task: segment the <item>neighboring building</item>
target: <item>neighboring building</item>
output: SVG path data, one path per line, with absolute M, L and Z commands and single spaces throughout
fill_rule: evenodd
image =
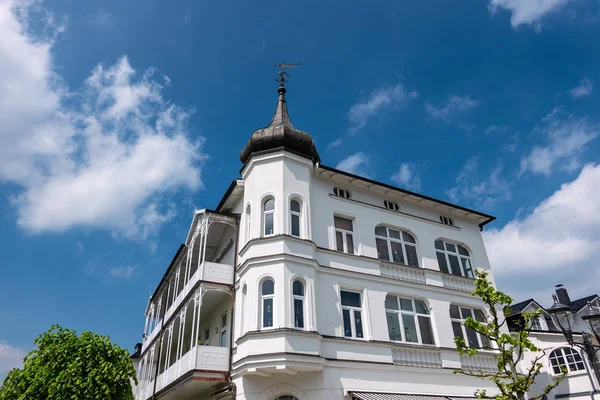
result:
M 568 373 L 563 381 L 548 396 L 548 400 L 566 398 L 586 400 L 584 399 L 600 399 L 600 385 L 595 375 L 590 361 L 582 350 L 576 347 L 571 347 L 560 330 L 553 323 L 546 309 L 533 299 L 529 299 L 511 306 L 512 311 L 507 321 L 510 332 L 517 332 L 523 325 L 522 313 L 541 310 L 541 314 L 533 321 L 530 339 L 535 346 L 542 350 L 542 352 L 526 352 L 520 365 L 524 371 L 530 368 L 534 359 L 541 356 L 540 362 L 543 366 L 531 391 L 531 395 L 540 394 L 544 387 L 552 383 L 554 377 L 561 375 L 561 368 L 565 367 Z M 596 295 L 588 296 L 571 302 L 567 290 L 561 285 L 556 286 L 556 295 L 561 303 L 572 307 L 574 319 L 574 340 L 582 343 L 582 332 L 591 333 L 587 324 L 581 319 L 588 307 L 588 302 L 600 311 L 600 297 Z
M 145 335 L 140 355 L 135 399 L 246 399 L 251 400 L 450 399 L 473 396 L 475 389 L 486 388 L 493 394 L 496 389 L 488 382 L 452 373 L 456 368 L 496 369 L 493 350 L 484 350 L 476 357 L 460 356 L 455 348 L 454 335 L 463 336 L 471 346 L 481 347 L 489 344 L 475 332 L 466 330 L 461 321 L 470 316 L 484 321 L 487 311 L 480 300 L 470 294 L 474 287 L 473 270 L 490 268 L 480 230 L 495 218 L 482 213 L 354 175 L 323 165 L 310 135 L 293 127 L 288 116 L 284 89 L 281 85 L 275 114 L 269 126 L 255 131 L 239 156 L 242 162 L 241 179 L 234 180 L 215 210 L 196 211 L 188 233 L 147 305 Z

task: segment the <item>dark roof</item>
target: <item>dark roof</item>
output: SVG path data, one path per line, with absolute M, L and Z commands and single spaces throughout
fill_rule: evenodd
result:
M 132 354 L 130 356 L 131 359 L 138 359 L 141 357 L 142 343 L 136 343 L 135 348 L 135 352 Z
M 253 153 L 283 147 L 310 159 L 315 163 L 320 162 L 320 158 L 312 138 L 309 134 L 293 127 L 289 118 L 285 97 L 286 88 L 282 84 L 278 89 L 279 95 L 275 113 L 270 124 L 266 127 L 256 130 L 240 153 L 240 160 L 245 164 L 250 158 Z
M 514 304 L 510 306 L 511 310 L 510 316 L 511 315 L 517 314 L 523 311 L 531 302 L 535 302 L 533 298 L 530 298 L 530 299 Z M 540 306 L 542 309 L 544 308 Z
M 595 294 L 583 298 L 571 301 L 571 306 L 573 310 L 573 311 L 577 312 L 584 308 L 587 304 L 587 303 L 592 301 L 599 297 L 597 294 Z

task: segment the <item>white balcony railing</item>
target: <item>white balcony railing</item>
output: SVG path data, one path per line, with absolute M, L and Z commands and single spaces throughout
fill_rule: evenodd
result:
M 480 370 L 487 371 L 497 371 L 498 369 L 497 361 L 493 354 L 476 354 L 472 356 L 465 355 L 461 355 L 460 358 L 461 364 L 463 369 L 466 369 L 478 371 Z
M 382 262 L 380 265 L 380 270 L 381 276 L 388 278 L 404 281 L 416 283 L 425 284 L 426 280 L 425 271 L 417 267 L 406 266 L 399 264 L 393 264 Z
M 392 348 L 392 355 L 394 364 L 408 366 L 432 368 L 442 368 L 442 362 L 440 350 L 436 349 L 418 349 L 410 347 L 399 347 L 401 346 Z
M 475 288 L 475 280 L 473 279 L 447 274 L 442 274 L 442 282 L 444 287 L 451 289 L 471 293 Z

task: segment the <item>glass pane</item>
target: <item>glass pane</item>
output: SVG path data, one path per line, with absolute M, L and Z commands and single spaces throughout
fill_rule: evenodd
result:
M 391 248 L 392 252 L 392 261 L 397 263 L 401 263 L 404 264 L 404 259 L 402 249 L 402 244 L 397 242 L 390 241 Z
M 363 338 L 362 321 L 362 316 L 361 311 L 359 311 L 355 310 L 354 312 L 356 335 L 357 338 Z
M 387 240 L 377 238 L 376 241 L 376 245 L 378 257 L 378 259 L 386 261 L 389 261 L 389 256 Z
M 294 326 L 297 328 L 304 328 L 303 313 L 303 300 L 299 299 L 294 299 Z
M 348 233 L 347 232 L 346 237 L 348 251 L 346 252 L 353 254 L 354 252 L 353 238 L 352 234 Z
M 465 276 L 472 278 L 474 277 L 473 274 L 473 272 L 471 266 L 470 260 L 466 258 L 461 258 L 462 263 L 464 272 L 465 272 Z
M 414 266 L 418 267 L 419 265 L 417 256 L 416 247 L 408 245 L 405 245 L 405 247 L 407 258 L 407 265 Z
M 227 336 L 226 331 L 222 331 L 221 333 L 220 342 L 220 347 L 226 347 L 227 339 L 226 334 Z
M 429 314 L 429 311 L 425 303 L 421 300 L 414 300 L 415 304 L 416 312 L 422 314 Z
M 448 243 L 444 244 L 446 245 L 446 249 L 449 251 L 456 252 L 456 248 L 455 245 Z
M 375 229 L 375 234 L 379 236 L 385 237 L 387 236 L 386 229 L 385 227 L 381 226 L 377 226 Z
M 443 242 L 440 240 L 436 240 L 434 244 L 435 248 L 436 249 L 441 250 L 445 250 Z
M 457 319 L 461 319 L 458 307 L 455 305 L 450 305 L 450 314 L 451 318 Z
M 476 309 L 472 311 L 474 311 L 475 319 L 479 322 L 486 323 L 487 321 L 485 315 L 482 310 Z
M 221 328 L 225 328 L 227 324 L 227 318 L 226 314 L 225 314 L 221 316 Z
M 292 215 L 291 218 L 291 235 L 299 237 L 300 235 L 300 216 L 298 215 Z
M 462 275 L 459 264 L 458 257 L 453 255 L 448 254 L 448 258 L 450 263 L 451 269 L 451 273 L 458 276 L 462 276 Z
M 419 327 L 422 341 L 423 344 L 435 344 L 429 317 L 418 316 Z
M 409 234 L 405 232 L 402 232 L 403 237 L 404 241 L 415 244 L 416 242 L 414 238 Z
M 390 229 L 388 229 L 389 237 L 396 239 L 400 239 L 400 232 L 396 230 Z
M 304 286 L 302 282 L 298 280 L 295 280 L 293 284 L 293 295 L 300 296 L 304 296 Z
M 343 229 L 349 231 L 353 231 L 352 220 L 335 216 L 334 219 L 334 225 L 336 228 Z
M 398 310 L 398 306 L 397 299 L 396 297 L 391 295 L 387 295 L 385 301 L 385 308 L 388 309 L 394 310 Z
M 480 338 L 482 342 L 482 347 L 485 348 L 491 348 L 491 344 L 489 339 L 486 336 L 480 335 Z
M 302 211 L 301 210 L 300 208 L 300 204 L 298 201 L 294 200 L 293 199 L 290 203 L 290 207 L 291 211 L 298 212 Z
M 274 210 L 274 203 L 275 205 L 274 199 L 269 199 L 265 201 L 264 206 L 264 211 L 270 211 Z
M 398 314 L 396 313 L 386 313 L 387 318 L 388 330 L 390 340 L 402 341 L 401 331 L 400 328 Z
M 356 307 L 361 307 L 361 297 L 360 293 L 357 292 L 341 291 L 341 301 L 342 305 Z
M 445 273 L 449 273 L 449 272 L 445 255 L 444 253 L 436 252 L 439 267 L 441 272 Z
M 466 256 L 469 256 L 469 254 L 467 250 L 463 247 L 459 245 L 457 245 L 459 254 Z
M 415 319 L 413 315 L 402 315 L 402 317 L 404 328 L 405 337 L 407 342 L 411 342 L 415 343 L 418 342 L 417 330 L 416 329 Z
M 274 224 L 273 222 L 274 216 L 271 212 L 270 214 L 265 214 L 265 224 L 264 229 L 265 227 L 264 234 L 266 235 L 270 235 L 274 233 L 273 228 Z
M 273 280 L 269 279 L 268 279 L 264 281 L 262 285 L 262 295 L 270 295 L 274 294 L 274 284 Z
M 273 300 L 274 299 L 270 298 L 268 299 L 264 299 L 263 302 L 263 327 L 272 327 L 273 325 Z
M 452 321 L 452 326 L 454 337 L 459 337 L 464 339 L 461 323 L 456 321 Z
M 342 309 L 343 316 L 344 332 L 344 336 L 347 337 L 352 337 L 351 323 L 350 314 L 350 310 L 346 309 Z
M 339 231 L 336 231 L 336 250 L 342 252 L 344 251 L 343 244 L 343 233 Z
M 409 299 L 399 298 L 401 310 L 410 311 L 414 311 L 413 308 L 412 301 Z
M 468 343 L 469 347 L 475 348 L 479 348 L 480 346 L 477 333 L 473 330 L 466 328 Z

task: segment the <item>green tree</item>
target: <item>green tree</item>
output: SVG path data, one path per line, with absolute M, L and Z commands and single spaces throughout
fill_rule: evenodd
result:
M 127 351 L 112 343 L 108 336 L 102 336 L 86 330 L 79 337 L 75 331 L 53 325 L 49 330 L 36 338 L 34 344 L 38 347 L 25 357 L 23 369 L 13 369 L 8 375 L 0 388 L 0 400 L 44 400 L 48 399 L 59 400 L 133 400 L 131 383 L 131 379 L 137 384 L 135 370 Z
M 511 312 L 510 305 L 514 302 L 511 297 L 496 289 L 487 278 L 487 271 L 477 270 L 476 275 L 475 289 L 471 295 L 479 297 L 490 309 L 490 317 L 486 323 L 479 322 L 472 318 L 467 318 L 465 322 L 466 328 L 476 331 L 489 339 L 492 344 L 498 351 L 495 357 L 497 361 L 498 370 L 492 372 L 480 370 L 476 371 L 466 369 L 453 371 L 455 373 L 462 374 L 493 382 L 497 386 L 499 394 L 495 396 L 495 400 L 524 400 L 534 383 L 543 365 L 540 361 L 545 357 L 545 353 L 530 341 L 529 336 L 534 318 L 540 314 L 540 309 L 533 312 L 523 312 L 518 332 L 505 333 L 502 328 Z M 567 371 L 563 367 L 563 373 L 554 379 L 554 382 L 543 388 L 540 393 L 530 394 L 528 400 L 535 400 L 540 399 L 556 387 L 564 378 Z M 479 353 L 478 349 L 468 347 L 463 338 L 455 337 L 455 343 L 460 354 L 472 356 Z M 520 371 L 517 366 L 525 352 L 539 352 L 540 354 L 534 358 L 530 365 Z M 486 390 L 479 390 L 474 393 L 478 398 L 482 399 L 488 396 Z M 502 316 L 498 315 L 501 309 Z

